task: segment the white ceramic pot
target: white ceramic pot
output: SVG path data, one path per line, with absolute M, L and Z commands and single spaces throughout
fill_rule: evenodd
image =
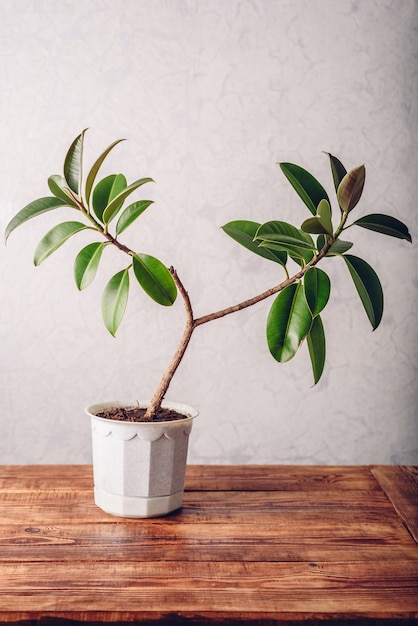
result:
M 193 420 L 199 414 L 195 409 L 186 405 L 168 402 L 163 402 L 162 407 L 173 409 L 185 416 L 183 420 L 150 423 L 144 422 L 126 422 L 98 417 L 96 413 L 111 407 L 123 407 L 138 406 L 145 409 L 147 403 L 135 402 L 110 402 L 92 405 L 85 410 L 91 419 L 95 504 L 106 512 L 117 516 L 138 518 L 162 516 L 181 507 L 182 503 L 189 436 Z

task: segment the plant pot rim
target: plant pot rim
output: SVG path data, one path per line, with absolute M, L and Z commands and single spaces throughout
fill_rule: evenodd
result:
M 149 401 L 138 400 L 122 401 L 109 401 L 97 403 L 88 406 L 85 411 L 90 417 L 102 422 L 107 423 L 111 422 L 119 425 L 123 425 L 129 428 L 139 427 L 150 428 L 160 426 L 165 428 L 183 423 L 192 420 L 197 417 L 199 413 L 197 409 L 189 405 L 181 403 L 164 400 L 162 403 L 162 408 L 167 408 L 172 409 L 184 415 L 183 419 L 163 421 L 123 421 L 105 417 L 101 417 L 96 414 L 99 411 L 113 407 L 116 408 L 125 408 L 132 407 L 147 408 Z

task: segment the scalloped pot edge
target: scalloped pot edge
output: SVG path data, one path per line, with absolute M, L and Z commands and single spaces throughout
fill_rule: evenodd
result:
M 147 402 L 143 401 L 133 401 L 125 402 L 115 401 L 95 404 L 90 406 L 86 409 L 86 413 L 92 418 L 92 431 L 99 435 L 106 437 L 112 436 L 115 438 L 127 441 L 138 437 L 146 441 L 155 441 L 162 437 L 169 439 L 174 439 L 182 435 L 189 435 L 192 428 L 192 422 L 198 415 L 198 411 L 194 408 L 188 405 L 172 402 L 163 402 L 161 407 L 173 409 L 185 416 L 183 420 L 151 423 L 141 422 L 126 422 L 99 417 L 95 414 L 101 411 L 113 407 L 122 407 L 127 408 L 132 407 L 147 408 Z

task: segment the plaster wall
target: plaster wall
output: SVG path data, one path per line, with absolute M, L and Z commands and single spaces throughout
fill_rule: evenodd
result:
M 368 177 L 358 216 L 374 212 L 389 213 L 408 223 L 413 239 L 417 241 L 418 107 L 417 96 L 418 2 L 409 0 L 0 0 L 0 230 L 25 203 L 48 194 L 47 176 L 61 171 L 63 157 L 74 136 L 88 126 L 85 157 L 88 162 L 117 137 L 129 139 L 112 152 L 108 168 L 125 172 L 130 180 L 149 175 L 157 182 L 138 195 L 156 202 L 126 236 L 128 244 L 175 266 L 189 292 L 197 316 L 211 312 L 266 290 L 283 278 L 278 266 L 248 253 L 223 234 L 219 227 L 232 219 L 302 221 L 309 215 L 276 164 L 288 160 L 309 169 L 332 193 L 332 183 L 325 151 L 336 154 L 349 169 L 365 162 Z M 418 463 L 417 388 L 417 247 L 402 241 L 353 229 L 354 253 L 365 258 L 378 272 L 385 294 L 385 312 L 380 327 L 373 333 L 343 262 L 323 263 L 333 282 L 331 301 L 323 315 L 327 336 L 327 365 L 322 381 L 313 388 L 306 346 L 287 366 L 274 363 L 265 345 L 265 321 L 271 301 L 198 329 L 167 397 L 194 405 L 201 411 L 192 435 L 189 459 L 191 463 L 284 463 L 309 464 Z M 0 463 L 87 463 L 91 461 L 89 426 L 83 407 L 98 400 L 149 398 L 180 336 L 184 317 L 180 300 L 170 309 L 160 308 L 133 286 L 127 314 L 115 340 L 101 323 L 100 297 L 108 276 L 126 263 L 110 253 L 92 287 L 78 294 L 72 276 L 73 260 L 84 235 L 69 242 L 37 268 L 32 265 L 33 250 L 43 234 L 59 220 L 51 212 L 20 228 L 0 250 Z

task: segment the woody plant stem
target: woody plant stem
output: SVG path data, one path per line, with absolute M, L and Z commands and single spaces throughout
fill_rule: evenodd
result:
M 180 294 L 183 299 L 186 316 L 186 323 L 182 338 L 150 402 L 144 417 L 144 419 L 151 421 L 158 410 L 174 375 L 182 360 L 186 351 L 193 333 L 198 327 L 209 322 L 226 316 L 254 305 L 281 291 L 286 287 L 301 279 L 308 270 L 310 268 L 314 266 L 324 257 L 335 240 L 335 236 L 333 236 L 313 259 L 294 275 L 288 278 L 279 284 L 256 296 L 229 307 L 207 315 L 198 318 L 194 318 L 193 310 L 189 296 L 175 269 L 170 266 L 170 271 Z

